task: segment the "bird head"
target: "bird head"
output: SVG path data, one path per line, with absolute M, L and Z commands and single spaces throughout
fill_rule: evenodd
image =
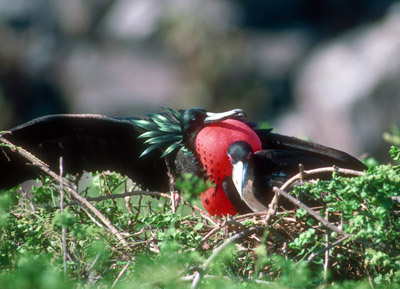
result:
M 239 109 L 235 109 L 224 112 L 217 113 L 209 112 L 199 107 L 195 107 L 184 111 L 182 118 L 183 122 L 183 129 L 184 133 L 195 133 L 197 132 L 207 125 L 227 119 L 234 119 L 242 121 L 246 120 L 246 114 L 243 110 Z
M 232 179 L 237 190 L 242 200 L 243 200 L 243 189 L 247 172 L 248 166 L 249 161 L 254 153 L 252 146 L 248 142 L 244 141 L 238 141 L 232 143 L 228 148 L 227 152 L 227 156 L 229 160 L 232 165 Z
M 134 124 L 145 131 L 138 137 L 146 139 L 144 143 L 150 146 L 143 152 L 141 156 L 146 154 L 155 149 L 161 149 L 165 152 L 161 155 L 164 157 L 180 149 L 188 153 L 194 152 L 194 140 L 198 132 L 207 125 L 227 119 L 245 120 L 246 116 L 245 112 L 240 109 L 234 109 L 226 112 L 218 113 L 208 112 L 202 108 L 198 107 L 194 107 L 187 110 L 177 110 L 170 108 L 163 108 L 165 111 L 161 113 L 148 114 L 147 119 L 142 119 L 132 120 Z

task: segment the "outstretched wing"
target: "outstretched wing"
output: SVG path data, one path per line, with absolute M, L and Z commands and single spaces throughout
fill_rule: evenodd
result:
M 160 158 L 162 152 L 158 149 L 140 158 L 139 157 L 146 148 L 141 140 L 136 138 L 144 131 L 130 121 L 137 118 L 117 118 L 100 115 L 84 114 L 61 114 L 41 117 L 9 130 L 9 133 L 2 136 L 6 139 L 28 151 L 50 166 L 53 171 L 59 172 L 59 157 L 63 156 L 63 172 L 74 174 L 84 171 L 93 171 L 110 170 L 119 172 L 126 175 L 146 189 L 164 191 L 169 189 L 167 171 L 164 159 Z M 37 177 L 39 173 L 38 169 L 6 147 L 0 147 L 0 188 L 9 188 L 29 179 Z
M 360 161 L 354 157 L 342 151 L 318 144 L 293 137 L 272 133 L 270 129 L 265 130 L 261 129 L 254 129 L 261 141 L 263 149 L 277 149 L 290 150 L 304 153 L 311 157 L 317 158 L 330 164 L 334 164 L 340 167 L 345 168 L 359 170 L 364 170 L 368 168 Z

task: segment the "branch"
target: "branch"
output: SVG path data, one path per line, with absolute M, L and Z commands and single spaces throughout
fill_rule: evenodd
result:
M 38 167 L 43 172 L 51 177 L 59 183 L 63 183 L 66 190 L 76 199 L 80 202 L 97 216 L 103 223 L 117 238 L 121 242 L 125 248 L 129 249 L 129 246 L 127 242 L 124 238 L 108 219 L 89 202 L 76 191 L 72 187 L 67 181 L 59 176 L 51 170 L 49 168 L 46 164 L 41 161 L 21 147 L 16 146 L 7 140 L 0 137 L 0 142 L 5 144 L 10 147 L 13 151 L 23 157 L 34 165 Z
M 279 194 L 286 198 L 287 199 L 295 205 L 303 209 L 312 216 L 320 222 L 326 227 L 335 232 L 343 236 L 347 236 L 348 234 L 346 233 L 338 227 L 334 225 L 325 219 L 324 218 L 309 207 L 283 190 L 276 187 L 274 187 L 273 190 L 274 192 Z
M 59 162 L 60 178 L 61 182 L 60 183 L 60 210 L 61 214 L 64 214 L 64 198 L 65 192 L 64 194 L 63 169 L 63 159 L 64 158 L 60 157 Z M 62 223 L 62 241 L 63 259 L 63 263 L 64 275 L 66 275 L 67 271 L 67 250 L 66 231 L 66 225 Z
M 285 190 L 292 184 L 296 181 L 299 180 L 310 177 L 311 176 L 317 174 L 333 172 L 337 172 L 344 175 L 357 176 L 361 176 L 365 175 L 365 173 L 360 171 L 340 168 L 336 166 L 330 167 L 321 168 L 309 170 L 304 170 L 304 167 L 301 165 L 299 165 L 299 170 L 300 172 L 291 178 L 281 186 L 280 190 Z
M 91 197 L 85 198 L 89 201 L 93 201 L 95 202 L 104 200 L 120 198 L 124 198 L 130 196 L 139 196 L 143 195 L 161 197 L 171 199 L 171 195 L 165 193 L 153 191 L 135 191 L 133 192 L 127 192 L 120 194 L 115 194 L 96 197 Z M 181 202 L 182 201 L 184 205 L 191 207 L 194 210 L 201 214 L 201 216 L 208 220 L 211 223 L 215 226 L 219 224 L 220 223 L 212 218 L 214 217 L 211 216 L 202 209 L 196 206 L 191 204 L 187 201 L 183 200 L 181 196 L 179 196 L 179 201 Z
M 111 287 L 111 289 L 113 289 L 119 280 L 128 268 L 129 264 L 130 266 L 130 261 L 127 262 L 127 263 L 118 275 L 116 279 L 114 281 Z
M 334 247 L 340 244 L 351 237 L 351 235 L 347 234 L 349 235 L 344 236 L 336 241 L 330 244 L 324 248 L 319 251 L 315 253 L 309 254 L 311 255 L 307 258 L 307 262 L 310 263 L 314 260 L 314 258 L 324 253 Z
M 225 248 L 232 243 L 237 241 L 260 230 L 265 229 L 262 227 L 252 227 L 244 231 L 238 233 L 226 240 L 225 242 L 215 249 L 214 249 L 212 254 L 206 261 L 199 271 L 195 274 L 193 282 L 191 286 L 191 289 L 196 289 L 198 286 L 208 266 Z

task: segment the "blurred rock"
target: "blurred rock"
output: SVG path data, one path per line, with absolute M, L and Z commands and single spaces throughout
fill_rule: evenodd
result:
M 179 80 L 173 63 L 153 50 L 150 54 L 143 50 L 135 51 L 118 47 L 99 46 L 95 47 L 83 45 L 75 47 L 66 58 L 63 71 L 62 83 L 70 101 L 71 111 L 78 113 L 96 113 L 114 115 L 132 115 L 141 114 L 162 106 L 168 106 Z
M 311 53 L 297 73 L 294 93 L 297 111 L 287 115 L 278 121 L 275 127 L 281 132 L 293 135 L 306 136 L 317 142 L 338 148 L 356 154 L 367 152 L 381 159 L 387 157 L 388 145 L 383 144 L 381 132 L 389 129 L 391 125 L 400 123 L 400 16 L 400 5 L 393 5 L 384 19 L 378 22 L 356 28 L 333 40 L 320 45 Z
M 100 28 L 106 36 L 112 39 L 128 40 L 129 41 L 146 38 L 152 35 L 158 29 L 158 23 L 164 8 L 164 4 L 162 2 L 155 0 L 119 0 L 111 7 L 102 23 Z

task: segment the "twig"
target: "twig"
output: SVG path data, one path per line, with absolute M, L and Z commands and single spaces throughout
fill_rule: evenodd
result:
M 201 246 L 210 238 L 219 231 L 222 227 L 219 225 L 216 226 L 205 235 L 202 239 L 200 243 Z
M 329 167 L 321 168 L 310 170 L 305 170 L 300 168 L 300 172 L 288 180 L 285 184 L 281 186 L 280 190 L 285 190 L 292 184 L 296 181 L 310 176 L 316 174 L 325 173 L 332 172 L 330 173 L 337 172 L 344 175 L 361 176 L 365 175 L 365 173 L 363 172 L 349 169 L 345 169 L 337 167 L 338 166 L 332 166 L 334 167 Z
M 47 165 L 28 152 L 22 148 L 14 145 L 6 139 L 0 137 L 0 142 L 4 143 L 10 146 L 10 148 L 21 156 L 30 161 L 34 165 L 36 166 L 42 171 L 54 179 L 59 183 L 64 182 L 64 186 L 67 191 L 76 199 L 89 209 L 94 215 L 100 219 L 103 223 L 116 237 L 123 245 L 125 248 L 129 249 L 129 246 L 127 242 L 124 238 L 119 232 L 105 216 L 95 207 L 88 201 L 77 192 L 72 187 L 64 178 L 64 180 L 51 170 L 49 168 Z
M 265 224 L 266 226 L 269 222 L 272 216 L 276 214 L 278 201 L 279 201 L 279 193 L 278 195 L 275 191 L 275 194 L 270 204 L 269 203 L 267 214 L 265 218 Z
M 119 194 L 115 194 L 105 195 L 97 197 L 87 197 L 86 199 L 89 201 L 93 202 L 97 202 L 105 200 L 111 200 L 119 198 L 123 198 L 133 196 L 140 196 L 144 195 L 151 196 L 161 197 L 170 199 L 170 195 L 165 193 L 148 191 L 135 191 L 131 192 L 127 192 Z
M 220 246 L 213 250 L 213 252 L 209 258 L 206 261 L 199 271 L 196 272 L 191 286 L 191 289 L 196 289 L 198 286 L 208 266 L 225 248 L 232 243 L 237 241 L 245 237 L 258 231 L 264 228 L 260 227 L 252 227 L 244 231 L 238 233 L 228 239 L 222 244 Z
M 346 233 L 338 227 L 326 220 L 324 218 L 309 207 L 297 199 L 290 195 L 285 191 L 277 187 L 274 187 L 273 190 L 274 192 L 278 193 L 284 197 L 297 206 L 303 209 L 312 216 L 320 222 L 326 227 L 335 232 L 343 236 L 349 235 Z
M 89 201 L 92 201 L 97 202 L 99 201 L 119 198 L 124 198 L 130 196 L 135 196 L 139 195 L 140 196 L 144 195 L 160 197 L 171 199 L 171 195 L 165 193 L 152 191 L 135 191 L 133 192 L 127 192 L 120 194 L 115 194 L 103 196 L 95 197 L 91 197 L 85 198 Z M 192 208 L 194 210 L 201 214 L 202 217 L 206 219 L 215 226 L 219 223 L 211 217 L 211 216 L 202 209 L 194 205 L 193 205 L 186 201 L 183 201 L 183 204 L 188 206 Z M 179 195 L 179 199 L 182 201 L 183 200 Z M 75 204 L 71 202 L 69 205 Z
M 325 249 L 325 253 L 324 268 L 323 266 L 324 272 L 323 276 L 326 284 L 327 281 L 327 277 L 329 262 L 329 249 L 327 249 L 326 251 Z M 324 247 L 328 248 L 329 246 L 329 232 L 330 231 L 326 230 L 325 234 L 326 246 Z M 329 213 L 327 209 L 325 212 L 325 218 L 328 222 L 329 220 Z
M 60 209 L 62 216 L 64 213 L 64 198 L 65 192 L 64 194 L 63 169 L 63 159 L 61 156 L 59 160 L 60 181 Z M 63 263 L 64 275 L 66 275 L 67 271 L 67 252 L 66 231 L 66 226 L 64 222 L 62 225 L 62 241 L 63 259 Z
M 142 195 L 139 196 L 138 204 L 138 208 L 136 209 L 137 211 L 134 218 L 134 223 L 136 223 L 138 219 L 141 209 L 142 197 Z
M 318 256 L 324 253 L 328 250 L 329 250 L 334 247 L 340 244 L 351 237 L 351 235 L 347 234 L 349 235 L 344 236 L 336 241 L 332 243 L 328 246 L 315 253 L 309 254 L 311 255 L 307 258 L 307 262 L 310 263 Z
M 108 231 L 110 231 L 109 228 L 102 224 L 93 216 L 92 215 L 85 206 L 83 206 L 79 207 L 83 210 L 92 221 L 93 223 L 102 229 Z
M 220 280 L 221 279 L 225 279 L 229 281 L 233 280 L 237 280 L 241 282 L 245 282 L 248 281 L 253 282 L 257 284 L 271 285 L 275 283 L 272 282 L 258 279 L 244 278 L 234 278 L 226 276 L 208 275 L 204 275 L 203 278 L 206 279 L 216 279 Z M 185 281 L 193 281 L 195 277 L 196 279 L 196 274 L 192 274 L 192 275 L 185 276 L 180 278 L 180 280 Z
M 255 217 L 261 217 L 267 215 L 268 211 L 263 211 L 264 212 L 247 213 L 249 214 L 238 215 L 233 218 L 237 221 L 239 221 L 245 219 L 249 219 Z
M 300 178 L 303 182 L 303 179 L 305 179 L 307 175 L 304 170 L 304 168 L 303 164 L 300 163 L 299 166 L 299 170 Z
M 167 158 L 164 158 L 167 169 L 167 174 L 169 178 L 170 188 L 171 200 L 171 204 L 172 212 L 175 213 L 176 213 L 176 211 L 178 203 L 176 205 L 175 202 L 175 183 L 176 183 L 175 179 L 174 174 L 173 174 Z
M 90 282 L 91 276 L 92 271 L 100 256 L 100 253 L 98 253 L 93 261 L 87 270 L 86 274 L 85 274 L 86 276 L 89 280 Z
M 127 270 L 129 265 L 130 265 L 130 261 L 127 262 L 127 263 L 118 275 L 114 282 L 113 283 L 111 287 L 111 289 L 113 289 L 119 280 L 126 271 Z

